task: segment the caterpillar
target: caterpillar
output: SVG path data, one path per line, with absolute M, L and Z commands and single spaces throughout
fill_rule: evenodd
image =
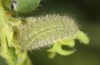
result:
M 70 17 L 66 16 L 56 15 L 45 15 L 47 16 L 35 17 L 27 17 L 26 19 L 27 23 L 25 25 L 25 23 L 17 29 L 19 29 L 19 31 L 17 41 L 19 41 L 19 45 L 20 45 L 22 49 L 32 50 L 33 49 L 39 49 L 39 48 L 53 45 L 53 42 L 58 39 L 61 39 L 65 37 L 70 38 L 68 37 L 74 36 L 77 32 L 78 28 L 76 22 L 75 24 L 75 20 Z

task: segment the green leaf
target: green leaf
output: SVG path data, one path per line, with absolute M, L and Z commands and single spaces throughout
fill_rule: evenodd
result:
M 74 39 L 70 39 L 64 38 L 65 39 L 56 40 L 58 41 L 54 42 L 54 44 L 52 48 L 47 50 L 49 53 L 49 57 L 51 58 L 55 57 L 56 52 L 57 53 L 64 56 L 67 55 L 69 55 L 75 52 L 74 50 L 66 50 L 62 49 L 62 45 L 66 45 L 70 47 L 74 47 L 75 44 Z
M 85 44 L 89 44 L 89 39 L 86 34 L 81 31 L 78 31 L 76 38 L 77 39 L 81 42 Z
M 36 9 L 39 5 L 41 0 L 3 0 L 2 2 L 5 9 L 9 11 L 9 9 L 11 13 L 12 12 L 12 14 L 15 14 L 15 13 L 16 12 L 16 14 L 17 14 L 20 15 L 26 15 L 31 14 L 35 9 L 36 11 Z M 13 13 L 14 10 L 15 12 L 14 11 Z

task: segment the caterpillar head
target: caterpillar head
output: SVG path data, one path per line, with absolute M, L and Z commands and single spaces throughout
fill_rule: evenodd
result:
M 40 0 L 2 0 L 3 5 L 5 9 L 14 11 L 19 14 L 24 15 L 25 14 L 26 15 L 31 13 L 35 10 L 37 10 L 35 9 L 39 6 Z

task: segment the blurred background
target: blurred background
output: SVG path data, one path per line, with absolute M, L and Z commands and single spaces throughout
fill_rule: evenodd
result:
M 36 11 L 33 12 L 32 16 L 38 16 L 50 14 L 56 14 L 70 16 L 76 19 L 76 20 L 79 25 L 80 29 L 88 35 L 90 39 L 90 43 L 89 45 L 85 45 L 78 42 L 80 41 L 76 41 L 76 45 L 75 49 L 77 50 L 74 54 L 67 56 L 62 56 L 58 54 L 57 55 L 55 58 L 51 59 L 48 58 L 48 54 L 46 50 L 46 49 L 37 50 L 29 52 L 29 56 L 31 59 L 33 64 L 36 65 L 100 65 L 100 0 L 42 0 L 41 4 Z M 6 65 L 6 64 L 2 58 L 0 58 L 0 65 Z

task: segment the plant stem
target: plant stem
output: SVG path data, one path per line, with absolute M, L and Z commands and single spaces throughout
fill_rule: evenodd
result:
M 19 46 L 14 44 L 13 39 L 13 35 L 14 31 L 13 31 L 12 27 L 10 27 L 8 23 L 11 21 L 8 20 L 9 16 L 7 16 L 6 12 L 2 5 L 2 0 L 0 0 L 0 45 L 1 43 L 0 51 L 0 55 L 4 58 L 8 65 L 31 65 L 30 59 L 29 58 L 27 54 L 27 50 L 24 50 L 22 51 Z

